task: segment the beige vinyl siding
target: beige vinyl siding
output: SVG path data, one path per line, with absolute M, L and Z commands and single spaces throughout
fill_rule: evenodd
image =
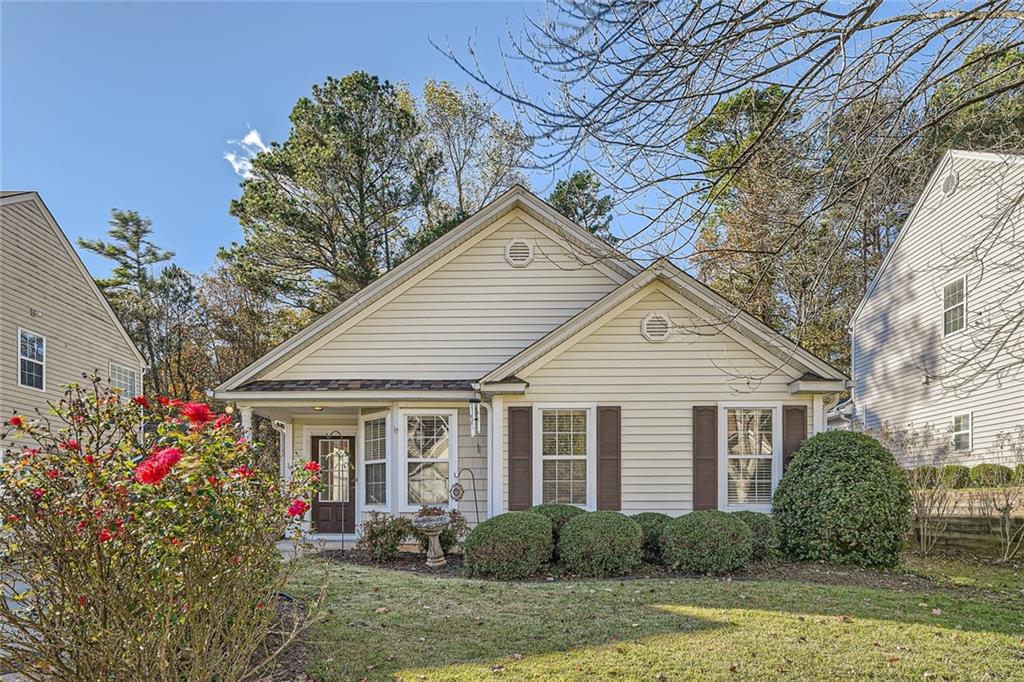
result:
M 262 379 L 353 378 L 477 379 L 609 292 L 621 281 L 595 265 L 583 264 L 524 211 L 515 210 L 459 248 L 459 252 L 441 267 L 429 269 L 407 286 L 400 286 L 385 304 L 361 314 L 306 349 L 263 374 Z M 534 246 L 534 261 L 525 268 L 513 268 L 505 259 L 505 246 L 515 237 L 530 240 Z
M 757 354 L 724 334 L 701 336 L 675 336 L 663 343 L 650 343 L 641 334 L 641 320 L 650 312 L 668 313 L 680 328 L 694 325 L 694 315 L 654 284 L 644 297 L 534 371 L 521 377 L 530 383 L 526 400 L 507 400 L 506 406 L 541 403 L 616 405 L 621 406 L 622 430 L 622 512 L 656 511 L 674 515 L 692 511 L 692 407 L 727 401 L 773 401 L 807 405 L 808 433 L 812 433 L 812 398 L 790 396 L 787 384 L 800 373 L 790 369 L 776 370 Z M 505 478 L 503 508 L 507 509 L 507 474 L 508 438 L 506 418 L 503 448 Z M 728 374 L 766 375 L 755 387 L 749 387 Z
M 487 514 L 487 434 L 488 416 L 486 410 L 481 410 L 480 428 L 481 432 L 476 437 L 469 434 L 469 408 L 459 408 L 458 413 L 458 467 L 460 471 L 466 469 L 458 479 L 466 491 L 458 506 L 459 510 L 471 525 L 475 525 L 485 519 Z
M 14 412 L 30 414 L 47 408 L 47 401 L 59 400 L 63 394 L 62 385 L 82 381 L 82 374 L 97 371 L 106 379 L 111 362 L 136 370 L 141 384 L 142 372 L 139 360 L 99 299 L 92 283 L 83 274 L 75 258 L 68 252 L 63 235 L 56 234 L 36 199 L 27 199 L 0 206 L 0 414 L 6 416 Z M 26 329 L 45 336 L 45 392 L 18 385 L 18 328 Z
M 1019 205 L 1024 188 L 1024 163 L 1010 164 L 953 156 L 939 173 L 937 186 L 925 196 L 853 325 L 854 400 L 858 418 L 872 428 L 884 422 L 895 425 L 931 425 L 945 433 L 955 414 L 974 413 L 973 451 L 960 457 L 967 463 L 1001 459 L 995 448 L 997 434 L 1024 424 L 1024 329 L 1017 328 L 1000 350 L 981 350 L 978 363 L 958 375 L 975 377 L 968 385 L 959 387 L 955 378 L 937 378 L 924 383 L 926 367 L 935 375 L 950 374 L 953 366 L 991 340 L 990 322 L 1019 312 L 1024 303 L 1024 273 L 1020 243 L 1024 222 L 1024 208 Z M 943 286 L 960 275 L 966 275 L 967 331 L 943 338 Z M 949 198 L 941 190 L 942 180 L 951 169 L 960 173 L 957 191 Z M 1007 221 L 999 241 L 989 238 L 997 220 Z M 995 361 L 985 370 L 979 366 L 989 361 Z

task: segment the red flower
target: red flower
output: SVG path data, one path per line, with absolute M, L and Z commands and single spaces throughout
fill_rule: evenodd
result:
M 24 424 L 24 419 L 19 415 L 13 415 L 8 421 L 9 425 L 16 428 L 22 428 Z
M 169 406 L 170 402 L 169 398 L 165 396 L 159 396 L 158 395 L 157 400 L 162 406 Z
M 208 405 L 204 403 L 190 402 L 181 407 L 180 411 L 183 416 L 185 416 L 193 427 L 199 427 L 213 419 L 212 413 Z
M 101 529 L 98 535 L 98 542 L 103 543 L 113 539 L 113 535 L 108 529 L 104 528 L 105 529 Z
M 215 476 L 210 475 L 207 480 L 210 485 L 215 488 L 219 488 L 221 485 L 221 481 Z
M 172 546 L 176 547 L 180 545 L 182 541 L 178 538 L 172 538 L 170 542 Z
M 59 476 L 59 472 L 53 468 L 49 468 L 44 474 L 51 480 L 56 480 Z
M 95 464 L 96 460 L 94 456 L 90 454 L 88 454 L 83 457 L 83 461 L 88 464 Z
M 59 442 L 59 447 L 66 450 L 79 450 L 79 444 L 76 439 L 67 439 Z
M 28 447 L 24 449 L 23 453 L 27 458 L 32 458 L 39 454 L 40 450 L 38 447 Z
M 85 529 L 88 525 L 88 520 L 82 519 L 76 524 L 75 529 L 75 533 L 80 532 Z
M 8 521 L 12 522 L 16 522 L 20 520 L 20 516 L 17 514 L 10 514 L 8 517 Z
M 81 596 L 78 598 L 78 602 L 79 606 L 85 606 L 87 602 L 87 597 L 85 596 Z
M 304 469 L 309 472 L 316 473 L 320 471 L 320 466 L 318 462 L 314 461 L 310 461 L 305 464 Z
M 145 409 L 150 409 L 150 404 L 148 399 L 143 395 L 139 395 L 132 398 L 133 402 L 138 405 Z
M 33 498 L 37 501 L 41 499 L 46 494 L 46 490 L 38 487 L 33 489 L 32 494 Z
M 310 509 L 310 505 L 302 499 L 297 498 L 292 500 L 287 510 L 287 515 L 294 517 L 303 515 Z
M 182 457 L 182 452 L 179 448 L 169 447 L 158 451 L 146 458 L 136 466 L 135 477 L 138 482 L 149 485 L 155 485 L 159 483 L 167 476 L 171 469 Z
M 232 419 L 231 415 L 227 414 L 220 414 L 214 423 L 214 428 L 219 429 L 231 423 Z
M 251 478 L 255 475 L 253 471 L 244 464 L 242 464 L 232 471 L 232 475 L 238 476 L 238 477 L 246 479 Z

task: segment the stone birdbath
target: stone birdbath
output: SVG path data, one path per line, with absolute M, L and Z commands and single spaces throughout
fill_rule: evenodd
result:
M 447 515 L 438 516 L 414 517 L 413 522 L 414 527 L 424 533 L 428 539 L 428 546 L 426 564 L 429 568 L 438 568 L 448 565 L 438 537 L 444 529 L 448 527 L 450 520 Z

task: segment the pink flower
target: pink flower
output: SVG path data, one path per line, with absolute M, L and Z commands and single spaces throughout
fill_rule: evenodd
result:
M 150 409 L 150 404 L 148 399 L 143 395 L 139 395 L 132 398 L 133 402 L 138 405 L 145 409 Z
M 103 543 L 113 539 L 113 534 L 108 529 L 104 528 L 99 531 L 98 537 L 98 542 Z
M 36 456 L 40 453 L 40 449 L 37 447 L 28 447 L 24 449 L 23 454 L 28 458 L 32 458 Z
M 45 473 L 46 477 L 52 480 L 56 480 L 59 476 L 59 472 L 53 468 L 49 468 Z
M 180 410 L 181 414 L 186 417 L 194 428 L 199 427 L 212 420 L 213 416 L 211 411 L 208 405 L 204 403 L 191 402 L 182 406 Z
M 287 509 L 287 515 L 293 517 L 302 516 L 310 509 L 310 505 L 302 499 L 294 498 Z
M 24 419 L 19 415 L 13 415 L 8 421 L 9 425 L 15 428 L 22 428 L 24 425 Z
M 94 456 L 90 454 L 88 454 L 83 457 L 83 461 L 87 464 L 91 464 L 89 465 L 95 464 L 96 460 Z
M 230 424 L 232 421 L 231 415 L 227 414 L 222 414 L 217 417 L 214 423 L 214 428 L 219 429 Z
M 47 490 L 37 487 L 33 489 L 32 494 L 33 498 L 37 501 L 41 500 L 44 495 L 45 495 Z
M 161 482 L 169 473 L 171 469 L 181 458 L 183 453 L 179 448 L 169 447 L 158 451 L 146 458 L 136 466 L 135 477 L 138 482 L 148 485 L 155 485 Z
M 304 469 L 309 472 L 315 473 L 319 472 L 321 467 L 318 462 L 314 461 L 310 461 L 305 464 Z
M 253 471 L 248 467 L 244 463 L 232 471 L 232 475 L 238 476 L 238 477 L 246 479 L 251 478 L 255 475 Z
M 59 442 L 59 447 L 66 450 L 79 450 L 79 444 L 76 439 L 67 439 Z

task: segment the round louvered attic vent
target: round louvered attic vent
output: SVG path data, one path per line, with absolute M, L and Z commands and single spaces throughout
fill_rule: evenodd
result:
M 958 172 L 952 171 L 943 179 L 942 190 L 947 197 L 953 195 L 957 188 L 959 180 Z
M 661 313 L 650 313 L 642 320 L 641 330 L 644 337 L 651 342 L 660 342 L 666 340 L 669 335 L 671 323 L 669 317 Z
M 507 244 L 505 252 L 505 257 L 508 263 L 514 267 L 520 268 L 525 267 L 531 263 L 534 257 L 533 246 L 529 241 L 522 239 L 513 239 Z

